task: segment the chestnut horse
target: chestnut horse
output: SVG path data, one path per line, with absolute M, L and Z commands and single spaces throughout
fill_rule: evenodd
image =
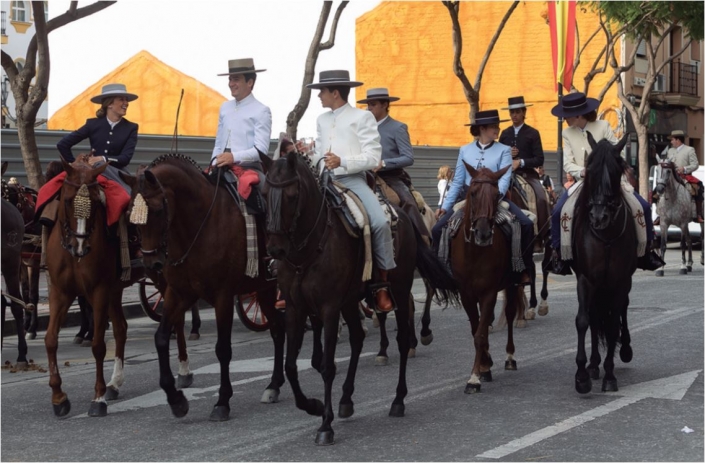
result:
M 510 242 L 495 224 L 495 216 L 497 212 L 498 181 L 511 165 L 496 172 L 483 168 L 477 170 L 465 163 L 472 180 L 467 192 L 464 215 L 460 230 L 451 242 L 450 258 L 453 274 L 457 281 L 464 282 L 460 289 L 461 301 L 470 321 L 472 334 L 474 338 L 475 358 L 470 378 L 466 384 L 465 393 L 481 392 L 481 380 L 491 381 L 491 367 L 493 363 L 489 351 L 488 330 L 494 319 L 494 309 L 499 291 L 505 290 L 505 310 L 508 332 L 508 338 L 506 348 L 507 358 L 505 362 L 505 370 L 516 370 L 515 349 L 513 338 L 514 318 L 524 310 L 523 287 L 515 284 L 512 273 Z
M 346 321 L 350 335 L 351 356 L 340 402 L 338 416 L 344 419 L 354 414 L 352 397 L 357 366 L 365 335 L 359 320 L 358 303 L 363 293 L 364 244 L 361 239 L 351 237 L 333 211 L 333 207 L 322 193 L 317 175 L 307 159 L 294 151 L 273 163 L 267 175 L 265 190 L 268 201 L 267 249 L 275 259 L 279 259 L 278 282 L 287 305 L 286 315 L 287 351 L 285 370 L 295 396 L 296 406 L 312 415 L 323 417 L 316 438 L 316 444 L 329 445 L 334 443 L 332 399 L 332 386 L 335 375 L 335 354 L 340 316 Z M 389 415 L 403 417 L 405 409 L 404 400 L 407 393 L 406 368 L 409 345 L 409 297 L 416 267 L 438 292 L 440 297 L 451 298 L 456 290 L 452 276 L 415 231 L 409 218 L 398 208 L 399 219 L 394 240 L 396 268 L 388 272 L 392 295 L 396 302 L 397 340 L 400 357 L 399 377 L 395 396 Z M 297 359 L 303 337 L 306 316 L 312 314 L 324 325 L 323 363 L 321 373 L 325 386 L 324 401 L 306 398 L 298 380 Z
M 194 160 L 179 154 L 166 154 L 157 158 L 146 168 L 139 168 L 136 177 L 120 174 L 132 188 L 131 210 L 140 209 L 134 202 L 146 202 L 146 217 L 138 224 L 145 267 L 159 273 L 167 287 L 159 288 L 164 297 L 163 316 L 154 337 L 159 360 L 160 384 L 175 417 L 184 417 L 190 407 L 182 391 L 176 388 L 169 360 L 169 345 L 172 328 L 177 322 L 183 325 L 184 313 L 201 298 L 214 307 L 217 325 L 217 341 L 215 349 L 221 370 L 219 396 L 210 416 L 211 421 L 224 421 L 229 419 L 230 409 L 229 401 L 233 394 L 229 371 L 232 356 L 231 339 L 235 295 L 256 292 L 259 304 L 270 323 L 270 331 L 275 347 L 275 360 L 272 378 L 263 395 L 262 402 L 269 403 L 278 401 L 279 389 L 284 382 L 283 363 L 284 332 L 283 314 L 275 309 L 276 293 L 276 280 L 266 278 L 267 271 L 264 263 L 260 258 L 257 278 L 246 276 L 248 253 L 246 221 L 234 199 L 221 185 L 211 183 Z M 262 227 L 258 227 L 259 256 L 263 256 L 265 239 Z M 180 366 L 179 377 L 187 364 L 185 354 L 179 354 Z
M 62 383 L 57 362 L 58 334 L 71 304 L 77 296 L 84 295 L 93 308 L 95 329 L 92 346 L 92 352 L 96 362 L 96 377 L 94 397 L 88 412 L 89 416 L 105 416 L 107 412 L 107 401 L 117 397 L 124 378 L 123 371 L 127 324 L 122 309 L 122 297 L 123 289 L 136 281 L 142 275 L 133 268 L 130 281 L 121 281 L 119 241 L 107 226 L 107 213 L 104 194 L 97 177 L 107 168 L 107 163 L 95 168 L 87 162 L 89 155 L 81 154 L 73 164 L 62 161 L 66 175 L 59 194 L 59 205 L 56 224 L 52 229 L 47 242 L 47 267 L 51 283 L 49 294 L 50 317 L 45 339 L 54 413 L 58 416 L 64 416 L 70 412 L 70 401 L 61 388 Z M 116 347 L 114 369 L 111 380 L 106 387 L 103 364 L 106 353 L 105 334 L 108 315 L 112 322 Z
M 621 342 L 620 357 L 624 363 L 632 360 L 631 340 L 627 323 L 627 311 L 633 275 L 637 262 L 637 237 L 635 225 L 628 206 L 622 196 L 621 179 L 627 165 L 620 155 L 629 135 L 625 136 L 616 146 L 605 139 L 596 144 L 592 137 L 588 138 L 593 149 L 587 160 L 585 179 L 577 200 L 573 221 L 573 233 L 572 244 L 574 260 L 572 267 L 576 274 L 579 307 L 576 319 L 576 327 L 578 335 L 577 370 L 575 377 L 575 389 L 582 394 L 588 393 L 592 386 L 591 379 L 599 379 L 599 341 L 606 341 L 607 352 L 604 363 L 605 374 L 601 391 L 618 391 L 618 386 L 614 371 L 614 354 L 617 344 Z M 586 369 L 585 335 L 589 326 L 592 342 L 590 362 Z

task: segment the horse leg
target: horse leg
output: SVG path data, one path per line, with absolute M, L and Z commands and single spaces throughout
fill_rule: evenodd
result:
M 616 377 L 614 375 L 614 355 L 617 341 L 620 335 L 620 322 L 623 312 L 628 304 L 628 292 L 630 288 L 619 288 L 624 292 L 622 297 L 614 298 L 611 304 L 608 321 L 605 330 L 607 345 L 607 351 L 604 363 L 605 375 L 603 379 L 602 392 L 614 392 L 618 391 L 618 385 Z
M 93 312 L 93 325 L 94 327 L 92 345 L 92 351 L 95 361 L 96 371 L 95 392 L 94 397 L 89 408 L 88 415 L 95 417 L 102 417 L 107 415 L 106 386 L 104 375 L 104 361 L 106 353 L 105 334 L 108 313 L 111 303 L 111 295 L 108 288 L 104 287 L 100 287 L 93 290 L 91 297 Z
M 390 409 L 389 416 L 396 417 L 403 417 L 405 413 L 405 407 L 404 400 L 408 393 L 406 377 L 406 373 L 409 348 L 409 334 L 407 330 L 413 332 L 414 328 L 413 321 L 411 325 L 408 322 L 409 316 L 403 312 L 409 312 L 413 317 L 413 312 L 411 309 L 413 306 L 413 300 L 410 296 L 410 301 L 408 306 L 404 307 L 403 304 L 398 304 L 396 314 L 397 328 L 398 326 L 397 339 L 398 349 L 400 354 L 398 383 L 396 390 L 396 394 Z M 400 296 L 399 300 L 404 300 Z
M 53 411 L 57 417 L 62 417 L 67 415 L 70 411 L 71 405 L 66 393 L 63 392 L 61 388 L 62 381 L 59 372 L 57 360 L 58 338 L 59 331 L 65 320 L 69 308 L 76 295 L 74 294 L 60 293 L 56 285 L 51 288 L 49 294 L 50 316 L 45 338 L 45 347 L 47 351 L 47 356 L 49 376 L 49 384 L 52 390 L 52 399 Z
M 27 360 L 27 345 L 25 337 L 23 320 L 24 316 L 24 310 L 20 303 L 10 300 L 10 306 L 17 330 L 18 344 L 18 354 L 16 366 L 17 369 L 26 369 L 28 365 Z M 21 301 L 20 280 L 19 271 L 4 275 L 6 287 L 9 295 Z
M 591 352 L 590 359 L 587 370 L 591 379 L 596 380 L 600 378 L 600 369 L 601 357 L 599 351 L 599 335 L 598 337 L 599 329 L 599 321 L 595 315 L 589 313 L 590 323 L 589 321 L 591 340 Z
M 387 350 L 389 343 L 388 336 L 386 331 L 386 327 L 387 313 L 377 313 L 377 317 L 379 322 L 380 336 L 380 349 L 375 359 L 375 365 L 382 366 L 386 366 L 388 363 L 388 357 Z
M 162 318 L 154 336 L 160 371 L 160 377 L 159 382 L 161 387 L 167 395 L 167 401 L 174 416 L 180 418 L 186 415 L 189 409 L 189 404 L 182 391 L 176 389 L 175 384 L 175 380 L 171 370 L 169 354 L 169 347 L 171 332 L 179 317 L 178 312 L 183 312 L 190 305 L 189 301 L 184 301 L 177 296 L 167 287 L 164 297 L 164 310 Z
M 661 231 L 661 235 L 660 246 L 661 257 L 664 262 L 664 266 L 659 269 L 655 271 L 655 276 L 660 277 L 664 276 L 665 262 L 665 257 L 667 246 L 667 233 L 668 225 L 666 222 L 664 217 L 662 217 L 660 227 Z
M 585 335 L 590 323 L 589 309 L 591 302 L 589 283 L 585 277 L 581 275 L 578 279 L 578 299 L 579 305 L 578 312 L 575 323 L 578 336 L 578 345 L 576 359 L 576 363 L 578 368 L 575 377 L 575 387 L 577 392 L 583 394 L 590 392 L 592 386 L 590 376 L 586 368 L 587 358 L 585 350 Z
M 230 293 L 220 294 L 215 306 L 216 312 L 217 331 L 216 354 L 220 364 L 220 384 L 218 401 L 214 407 L 209 418 L 212 421 L 225 421 L 229 419 L 230 408 L 229 401 L 233 394 L 232 385 L 230 381 L 229 366 L 232 359 L 232 351 L 231 338 L 234 310 L 234 294 Z
M 261 403 L 275 403 L 279 401 L 280 388 L 285 383 L 284 370 L 285 321 L 285 315 L 282 311 L 275 309 L 276 297 L 276 288 L 272 288 L 267 290 L 257 292 L 257 298 L 264 314 L 269 321 L 269 330 L 274 346 L 274 366 L 270 383 L 266 388 L 260 400 Z
M 323 352 L 322 340 L 323 324 L 316 316 L 309 316 L 309 318 L 313 334 L 313 346 L 311 362 L 311 366 L 320 373 L 322 372 Z M 301 338 L 301 342 L 303 341 L 303 335 Z M 301 348 L 301 344 L 299 346 L 299 352 Z M 306 318 L 304 316 L 304 324 Z
M 477 306 L 478 302 L 477 298 L 472 295 L 467 294 L 466 291 L 461 290 L 461 299 L 463 307 L 469 319 L 471 327 L 471 332 L 473 339 L 478 329 L 480 317 Z M 473 366 L 470 379 L 467 382 L 464 393 L 471 393 L 480 392 L 481 388 L 479 374 L 479 357 L 480 353 L 476 351 L 475 360 Z
M 686 257 L 687 241 L 685 235 L 687 232 L 687 224 L 685 225 L 681 225 L 682 237 L 681 235 L 680 247 L 682 255 L 682 259 L 681 266 L 679 272 L 680 275 L 686 275 L 688 272 L 686 264 Z
M 29 279 L 29 303 L 26 308 L 31 314 L 31 319 L 28 330 L 29 339 L 35 339 L 37 334 L 38 317 L 37 316 L 37 308 L 39 297 L 39 281 L 40 275 L 39 260 L 32 258 L 30 267 L 28 265 Z
M 84 340 L 92 329 L 90 325 L 90 320 L 92 316 L 88 311 L 88 306 L 85 299 L 81 295 L 78 300 L 81 321 L 78 333 L 75 335 L 73 342 L 75 344 L 83 344 Z
M 344 319 L 347 323 L 349 332 L 351 353 L 347 374 L 342 388 L 343 392 L 339 405 L 338 417 L 343 418 L 348 418 L 354 414 L 354 405 L 352 399 L 352 395 L 354 391 L 354 383 L 360 354 L 362 350 L 365 335 L 361 325 L 357 321 L 357 310 L 344 310 L 342 314 Z
M 418 345 L 418 340 L 415 333 L 415 306 L 413 296 L 414 295 L 410 292 L 408 297 L 409 301 L 409 314 L 408 318 L 409 332 L 409 349 L 408 358 L 414 358 L 416 354 L 416 348 Z
M 286 345 L 287 349 L 285 363 L 285 373 L 293 391 L 297 408 L 306 411 L 309 415 L 316 416 L 322 416 L 323 412 L 323 405 L 321 401 L 317 399 L 308 399 L 302 391 L 298 378 L 297 359 L 303 340 L 306 315 L 304 308 L 297 309 L 286 311 Z M 320 320 L 316 318 L 314 322 L 312 318 L 312 326 L 315 335 L 317 330 L 321 330 L 322 326 Z
M 620 339 L 620 343 L 621 345 L 619 354 L 622 362 L 629 363 L 633 357 L 633 352 L 631 346 L 631 337 L 628 329 L 627 316 L 627 311 L 629 303 L 629 292 L 626 293 L 626 303 L 624 303 L 621 310 Z
M 179 389 L 185 389 L 192 385 L 193 381 L 193 374 L 190 369 L 185 334 L 185 313 L 182 313 L 175 322 L 174 329 L 176 336 L 178 353 L 179 367 L 177 378 L 177 385 Z M 200 326 L 200 318 L 198 314 L 198 310 L 196 305 L 192 305 L 191 310 L 193 316 L 194 310 Z M 196 334 L 198 334 L 198 330 L 196 327 Z M 192 330 L 191 336 L 193 336 L 193 332 Z
M 331 424 L 334 418 L 332 407 L 332 385 L 336 374 L 335 355 L 338 334 L 337 332 L 340 321 L 340 312 L 330 307 L 323 307 L 322 312 L 324 315 L 324 356 L 323 367 L 321 375 L 324 382 L 324 398 L 322 420 L 322 424 L 318 430 L 315 442 L 319 445 L 330 445 L 334 443 L 334 434 Z
M 200 333 L 201 321 L 199 309 L 197 304 L 193 304 L 191 308 L 192 320 L 192 326 L 189 337 L 189 340 L 200 340 Z
M 23 260 L 20 266 L 20 279 L 21 299 L 25 302 L 25 306 L 23 310 L 23 326 L 26 339 L 32 339 L 36 338 L 36 330 L 33 336 L 30 330 L 32 319 L 33 310 L 35 310 L 37 306 L 31 306 L 30 297 L 30 283 L 29 281 L 30 277 L 29 268 Z
M 115 341 L 115 349 L 114 370 L 111 379 L 106 386 L 105 399 L 109 401 L 117 399 L 119 395 L 119 389 L 122 385 L 124 381 L 124 361 L 125 357 L 124 353 L 126 340 L 127 324 L 124 313 L 122 309 L 122 289 L 113 291 L 109 305 L 109 315 L 112 322 L 112 328 Z
M 429 345 L 433 340 L 433 336 L 432 331 L 430 328 L 430 323 L 431 319 L 430 314 L 430 309 L 434 291 L 429 282 L 424 279 L 424 283 L 426 290 L 426 300 L 425 300 L 423 313 L 421 319 L 421 323 L 422 327 L 420 332 L 421 338 L 420 340 L 422 345 Z
M 542 301 L 539 305 L 538 313 L 541 317 L 547 315 L 549 308 L 547 301 L 548 293 L 547 287 L 548 275 L 549 274 L 548 270 L 551 263 L 552 249 L 550 248 L 550 244 L 547 243 L 545 248 L 544 257 L 541 265 L 542 269 L 542 275 L 543 277 L 541 293 L 540 293 Z
M 512 286 L 505 291 L 506 297 L 506 303 L 505 308 L 508 330 L 508 335 L 506 349 L 507 357 L 505 361 L 505 370 L 517 370 L 516 360 L 514 359 L 515 347 L 513 337 L 513 320 L 518 310 L 518 305 L 524 304 L 523 289 L 520 285 L 514 288 Z
M 525 311 L 525 320 L 531 320 L 535 319 L 536 313 L 537 300 L 536 293 L 536 275 L 537 275 L 535 263 L 532 262 L 528 270 L 530 278 L 530 291 L 529 308 Z
M 493 363 L 489 350 L 488 329 L 493 320 L 494 316 L 493 312 L 496 304 L 497 296 L 497 292 L 494 292 L 481 298 L 479 302 L 480 308 L 480 315 L 479 324 L 474 336 L 474 343 L 476 351 L 476 363 L 472 373 L 479 375 L 480 381 L 487 382 L 492 382 L 491 368 Z
M 689 232 L 688 228 L 688 224 L 686 222 L 685 227 L 685 238 L 687 246 L 688 254 L 688 258 L 686 268 L 688 273 L 692 272 L 693 263 L 692 252 L 692 239 Z

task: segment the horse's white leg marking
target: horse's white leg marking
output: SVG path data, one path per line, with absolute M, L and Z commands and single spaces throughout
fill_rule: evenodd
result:
M 466 382 L 469 384 L 480 384 L 480 379 L 478 375 L 474 373 L 472 373 L 470 379 Z
M 116 357 L 114 361 L 114 369 L 112 377 L 110 381 L 106 386 L 111 387 L 117 390 L 121 387 L 124 381 L 124 366 L 123 359 Z
M 183 376 L 188 376 L 190 373 L 189 361 L 187 358 L 187 360 L 179 362 L 179 368 L 178 375 Z
M 509 361 L 513 361 L 514 359 L 514 358 L 513 354 L 511 354 L 507 353 L 507 359 L 505 360 Z
M 86 219 L 77 219 L 77 234 L 80 235 L 85 235 L 86 225 Z M 84 239 L 85 238 L 81 238 L 77 237 L 77 241 L 78 245 L 77 254 L 81 255 L 83 251 Z

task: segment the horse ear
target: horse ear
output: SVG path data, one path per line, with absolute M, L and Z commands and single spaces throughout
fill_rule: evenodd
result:
M 121 178 L 131 189 L 134 189 L 136 185 L 137 181 L 137 177 L 134 176 L 126 172 L 120 171 L 118 171 Z
M 155 175 L 149 170 L 145 170 L 144 173 L 144 177 L 147 182 L 152 185 L 156 185 L 159 183 L 158 182 Z
M 61 162 L 63 166 L 64 171 L 67 173 L 67 176 L 71 174 L 74 170 L 70 163 L 68 162 L 62 157 L 61 160 Z
M 586 131 L 588 142 L 592 149 L 592 151 L 595 151 L 597 148 L 597 143 L 592 135 L 589 131 Z
M 272 163 L 273 165 L 273 160 L 267 154 L 263 153 L 258 150 L 259 157 L 261 162 L 263 166 L 264 174 L 266 175 L 271 167 Z
M 104 163 L 104 164 L 94 169 L 92 173 L 96 175 L 96 177 L 104 172 L 107 168 L 109 164 L 108 163 Z
M 470 165 L 464 161 L 463 160 L 463 165 L 464 163 L 466 169 L 470 174 L 472 179 L 473 178 L 477 175 L 477 173 L 479 172 Z
M 286 155 L 288 166 L 291 170 L 295 170 L 297 163 L 299 154 L 294 151 L 292 151 Z
M 629 135 L 630 134 L 626 133 L 625 134 L 619 142 L 615 146 L 616 152 L 617 150 L 617 155 L 619 156 L 629 139 Z
M 2 167 L 1 174 L 4 175 L 8 167 L 8 163 L 9 162 L 6 161 L 2 162 Z

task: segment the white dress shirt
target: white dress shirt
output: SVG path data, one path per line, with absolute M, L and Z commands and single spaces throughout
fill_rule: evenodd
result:
M 215 144 L 212 155 L 212 159 L 224 152 L 226 147 L 230 147 L 235 164 L 246 162 L 260 162 L 258 151 L 268 154 L 271 137 L 272 118 L 270 109 L 255 98 L 253 93 L 239 101 L 235 100 L 227 101 L 221 105 Z

